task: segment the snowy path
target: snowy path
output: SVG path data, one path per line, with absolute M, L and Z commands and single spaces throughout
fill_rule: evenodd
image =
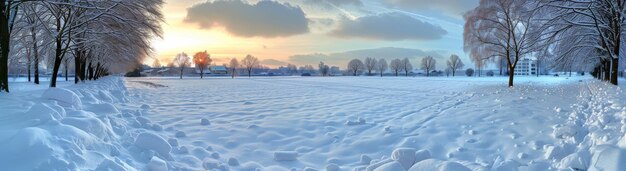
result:
M 151 78 L 127 79 L 127 85 L 135 103 L 153 106 L 144 116 L 164 126 L 162 135 L 178 141 L 179 146 L 189 150 L 175 153 L 176 167 L 202 168 L 204 158 L 214 158 L 218 162 L 228 163 L 229 158 L 237 159 L 242 166 L 230 166 L 235 170 L 252 170 L 259 167 L 268 170 L 284 170 L 309 167 L 322 170 L 327 165 L 333 163 L 346 170 L 368 166 L 359 161 L 362 154 L 375 159 L 389 157 L 390 152 L 399 147 L 406 147 L 429 150 L 436 159 L 455 161 L 478 170 L 498 165 L 538 163 L 553 164 L 545 160 L 543 146 L 558 141 L 552 134 L 554 125 L 561 124 L 566 121 L 581 90 L 586 87 L 574 80 L 567 80 L 563 78 L 543 78 L 544 84 L 535 83 L 533 78 L 520 78 L 517 87 L 510 89 L 503 85 L 504 78 L 475 79 L 471 78 L 366 78 L 339 77 L 335 78 L 291 78 L 191 79 L 180 80 Z M 275 161 L 273 156 L 275 151 L 295 151 L 299 153 L 297 161 Z M 203 118 L 210 120 L 211 125 L 200 125 Z M 145 82 L 167 86 L 163 87 L 148 86 Z M 364 124 L 359 123 L 359 118 L 365 120 Z M 494 163 L 497 159 L 502 163 Z

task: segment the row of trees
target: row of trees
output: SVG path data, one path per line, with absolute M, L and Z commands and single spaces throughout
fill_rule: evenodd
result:
M 30 71 L 34 69 L 34 82 L 39 85 L 39 68 L 42 61 L 46 61 L 52 69 L 50 87 L 56 87 L 57 77 L 63 64 L 67 78 L 69 68 L 73 67 L 75 71 L 75 83 L 82 81 L 96 79 L 110 73 L 126 72 L 135 68 L 151 53 L 150 40 L 156 36 L 161 36 L 161 30 L 160 23 L 164 20 L 161 12 L 162 0 L 105 1 L 78 0 L 68 1 L 46 0 L 30 1 L 0 0 L 0 9 L 2 13 L 0 17 L 0 91 L 9 92 L 8 72 L 9 66 L 18 63 L 26 63 L 28 68 L 30 81 Z
M 208 69 L 212 62 L 213 61 L 207 51 L 198 52 L 194 55 L 192 59 L 184 52 L 177 54 L 173 60 L 169 67 L 172 68 L 177 67 L 180 71 L 180 78 L 182 80 L 185 69 L 191 66 L 191 64 L 194 64 L 195 68 L 200 71 L 200 78 L 203 78 L 204 71 Z M 232 78 L 235 78 L 238 69 L 244 69 L 248 76 L 251 77 L 253 69 L 261 66 L 258 58 L 251 55 L 247 55 L 241 62 L 241 64 L 237 58 L 232 58 L 229 63 L 227 67 Z M 158 58 L 153 65 L 153 67 L 157 68 L 161 66 L 160 61 L 159 63 Z
M 354 76 L 356 76 L 366 69 L 368 77 L 369 76 L 373 75 L 374 72 L 378 72 L 382 78 L 385 71 L 389 70 L 397 76 L 402 72 L 407 76 L 413 71 L 413 66 L 408 58 L 400 59 L 392 59 L 389 63 L 384 59 L 377 59 L 367 57 L 364 62 L 359 59 L 353 59 L 349 62 L 347 66 L 347 70 Z M 451 71 L 453 76 L 455 76 L 457 70 L 463 69 L 464 64 L 458 55 L 452 54 L 447 62 L 447 70 Z M 436 59 L 431 56 L 426 57 L 422 58 L 420 68 L 426 72 L 426 76 L 430 76 L 431 71 L 435 71 L 437 62 Z
M 466 23 L 464 29 L 464 46 L 473 61 L 478 65 L 483 65 L 487 62 L 494 62 L 500 66 L 505 65 L 509 73 L 509 86 L 513 86 L 514 70 L 519 60 L 527 56 L 534 56 L 539 61 L 547 61 L 551 63 L 550 67 L 560 71 L 577 70 L 588 71 L 594 68 L 597 77 L 616 85 L 619 71 L 625 69 L 620 64 L 621 52 L 623 48 L 621 34 L 625 31 L 626 17 L 626 0 L 593 0 L 587 1 L 565 0 L 548 0 L 544 1 L 528 0 L 482 0 L 479 6 L 465 15 Z

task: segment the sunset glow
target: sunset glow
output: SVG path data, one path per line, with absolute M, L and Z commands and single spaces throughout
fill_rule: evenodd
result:
M 462 34 L 462 14 L 473 6 L 460 8 L 458 3 L 433 3 L 427 7 L 411 8 L 405 8 L 406 1 L 367 0 L 360 3 L 347 3 L 352 1 L 319 1 L 311 0 L 281 1 L 275 2 L 275 6 L 284 6 L 296 11 L 303 10 L 306 20 L 308 31 L 290 33 L 287 28 L 272 32 L 272 30 L 263 30 L 264 27 L 289 22 L 279 19 L 261 18 L 257 23 L 249 28 L 239 28 L 246 24 L 232 25 L 238 21 L 225 20 L 234 15 L 246 15 L 246 9 L 241 9 L 240 13 L 201 14 L 198 18 L 203 19 L 212 18 L 210 26 L 199 24 L 197 20 L 191 21 L 187 20 L 189 14 L 188 10 L 195 7 L 201 12 L 207 12 L 206 8 L 211 8 L 217 4 L 212 1 L 194 0 L 167 0 L 163 10 L 165 16 L 164 33 L 163 38 L 155 38 L 153 44 L 156 51 L 153 57 L 146 60 L 146 64 L 151 63 L 154 58 L 160 59 L 165 66 L 177 53 L 183 52 L 192 53 L 207 50 L 214 59 L 214 64 L 220 65 L 227 62 L 230 58 L 242 58 L 248 54 L 254 55 L 262 60 L 263 65 L 273 67 L 284 65 L 291 63 L 299 65 L 318 63 L 320 53 L 329 56 L 334 54 L 360 50 L 367 50 L 383 48 L 403 48 L 420 50 L 437 57 L 446 57 L 452 54 L 459 54 L 464 61 L 469 61 L 462 49 L 462 42 L 460 38 Z M 404 35 L 396 38 L 393 34 L 394 30 L 377 30 L 372 26 L 364 25 L 375 21 L 376 17 L 382 19 L 381 27 L 401 29 L 415 29 L 416 36 Z M 425 54 L 389 54 L 388 58 L 397 57 L 409 57 L 413 59 L 423 58 Z M 330 59 L 329 64 L 344 67 L 346 61 L 342 59 Z M 257 1 L 242 2 L 231 1 L 242 6 L 256 7 Z M 443 33 L 435 37 L 422 37 L 438 35 L 429 32 L 429 27 L 440 28 Z M 399 17 L 397 21 L 385 18 L 388 14 Z M 232 32 L 233 28 L 244 34 L 252 35 L 240 35 Z M 255 35 L 257 30 L 261 34 L 270 34 L 273 36 Z M 361 24 L 354 27 L 346 24 Z M 404 30 L 397 30 L 399 36 Z M 467 4 L 477 4 L 476 0 Z M 297 58 L 297 56 L 305 56 L 308 58 Z M 281 12 L 274 9 L 275 14 Z M 384 55 L 388 52 L 379 52 Z M 401 21 L 407 19 L 412 21 Z

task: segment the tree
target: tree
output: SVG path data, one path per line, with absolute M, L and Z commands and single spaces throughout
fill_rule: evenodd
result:
M 464 66 L 463 62 L 461 60 L 458 55 L 452 54 L 454 55 L 451 55 L 449 60 L 447 62 L 448 70 L 449 68 L 452 73 L 453 78 L 454 77 L 457 70 L 459 70 L 463 68 Z
M 624 50 L 622 34 L 626 31 L 626 13 L 626 2 L 622 0 L 597 0 L 593 1 L 542 1 L 543 5 L 547 9 L 546 14 L 546 23 L 543 28 L 553 33 L 551 37 L 551 44 L 544 47 L 548 50 L 554 52 L 557 68 L 561 70 L 570 70 L 574 67 L 587 68 L 595 66 L 594 70 L 599 79 L 609 82 L 614 85 L 618 85 L 618 71 L 623 69 L 620 65 L 620 58 L 624 58 L 619 54 Z
M 259 62 L 258 58 L 255 57 L 251 55 L 247 55 L 242 61 L 242 64 L 245 68 L 247 72 L 249 77 L 251 77 L 252 70 L 257 67 L 259 67 Z
M 293 74 L 297 74 L 298 73 L 298 69 L 296 65 L 292 64 L 288 64 L 287 66 L 288 72 L 288 74 L 293 75 Z
M 179 67 L 180 71 L 180 79 L 184 78 L 183 77 L 185 67 L 187 67 L 191 65 L 191 63 L 190 59 L 186 53 L 183 52 L 178 54 L 177 55 L 174 60 L 174 64 L 178 67 Z
M 464 28 L 464 48 L 466 52 L 469 51 L 471 59 L 477 64 L 477 67 L 482 68 L 485 60 L 497 57 L 505 57 L 509 70 L 509 87 L 513 87 L 514 70 L 519 60 L 524 56 L 536 51 L 542 41 L 541 36 L 544 29 L 540 29 L 541 20 L 534 20 L 538 10 L 533 10 L 540 1 L 530 0 L 482 0 L 478 7 L 467 13 L 464 17 L 466 21 Z
M 20 38 L 20 40 L 25 41 L 23 45 L 27 52 L 27 57 L 29 60 L 29 82 L 30 80 L 30 72 L 32 67 L 34 71 L 33 75 L 35 84 L 39 84 L 39 66 L 41 59 L 40 55 L 39 43 L 40 39 L 38 39 L 40 32 L 43 32 L 41 23 L 38 18 L 43 15 L 45 11 L 40 7 L 40 2 L 31 1 L 33 2 L 25 2 L 21 11 L 20 17 L 15 27 L 22 28 L 25 29 L 17 29 L 23 31 L 20 34 L 28 35 L 27 38 Z
M 409 72 L 411 72 L 413 69 L 413 67 L 411 63 L 408 58 L 404 58 L 402 61 L 402 70 L 406 71 L 405 72 L 405 76 L 409 77 L 408 76 Z
M 421 69 L 425 70 L 427 74 L 427 77 L 430 76 L 430 71 L 435 69 L 436 67 L 436 61 L 433 57 L 429 56 L 422 58 Z
M 472 68 L 468 68 L 465 73 L 467 73 L 465 74 L 469 77 L 472 77 L 474 74 L 474 70 Z
M 152 68 L 161 68 L 162 66 L 158 58 L 155 58 L 155 59 L 152 64 Z
M 403 64 L 401 60 L 399 59 L 394 59 L 390 62 L 389 67 L 393 72 L 394 72 L 396 77 L 397 77 L 399 72 L 402 71 L 403 67 Z
M 349 61 L 348 66 L 347 65 L 348 70 L 352 72 L 353 76 L 357 76 L 358 73 L 360 73 L 360 71 L 364 69 L 365 66 L 364 65 L 362 61 L 358 59 L 351 59 L 353 60 Z
M 239 68 L 239 63 L 237 59 L 236 58 L 232 58 L 229 64 L 229 68 L 231 76 L 231 78 L 235 79 L 233 78 L 235 77 L 237 73 L 237 69 Z
M 320 62 L 318 66 L 320 73 L 320 75 L 324 77 L 324 76 L 328 76 L 330 71 L 330 67 L 327 65 L 323 63 L 325 62 Z
M 16 15 L 18 11 L 19 1 L 7 0 L 0 0 L 0 9 L 2 12 L 0 16 L 0 92 L 4 91 L 9 93 L 8 70 L 9 65 L 8 63 L 11 45 L 11 41 L 10 37 L 13 30 L 13 24 L 15 23 Z
M 386 60 L 384 59 L 380 59 L 377 63 L 377 69 L 379 73 L 380 71 L 380 75 L 382 78 L 384 73 L 388 68 L 388 64 Z
M 377 60 L 374 58 L 369 58 L 369 57 L 365 59 L 364 63 L 365 67 L 368 71 L 368 76 L 371 76 L 372 75 L 372 71 L 375 70 L 375 69 L 377 65 Z
M 196 69 L 199 69 L 200 71 L 201 80 L 203 78 L 204 70 L 210 65 L 212 61 L 209 54 L 205 51 L 203 52 L 197 52 L 193 57 L 193 61 L 196 67 Z

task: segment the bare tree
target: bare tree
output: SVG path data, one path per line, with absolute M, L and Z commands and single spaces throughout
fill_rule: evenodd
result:
M 371 76 L 372 75 L 372 71 L 375 70 L 377 64 L 377 60 L 375 58 L 371 58 L 369 57 L 365 59 L 364 64 L 366 68 L 368 71 L 368 76 Z
M 388 64 L 386 60 L 384 59 L 380 59 L 377 63 L 377 68 L 376 68 L 380 74 L 380 75 L 382 78 L 384 73 L 388 68 Z
M 247 55 L 242 61 L 242 64 L 245 68 L 247 72 L 249 77 L 251 77 L 252 70 L 257 67 L 259 67 L 259 62 L 258 58 L 255 57 L 251 55 Z
M 177 55 L 174 59 L 174 61 L 173 61 L 176 66 L 179 67 L 180 71 L 180 79 L 184 78 L 183 77 L 184 72 L 185 68 L 191 65 L 191 61 L 187 54 L 183 52 L 178 54 Z
M 232 58 L 229 64 L 229 68 L 231 76 L 231 78 L 235 79 L 233 78 L 235 77 L 237 73 L 237 69 L 240 67 L 239 64 L 238 60 L 236 58 Z
M 436 66 L 436 61 L 433 57 L 429 56 L 422 58 L 421 69 L 425 70 L 428 78 L 429 74 L 430 76 L 430 71 L 433 70 L 435 70 Z
M 401 62 L 402 66 L 402 70 L 406 71 L 405 72 L 405 76 L 407 76 L 408 77 L 410 72 L 413 70 L 413 66 L 408 58 L 404 58 Z
M 546 49 L 554 49 L 555 60 L 558 68 L 562 70 L 572 70 L 573 67 L 589 67 L 585 64 L 591 64 L 596 65 L 597 77 L 602 80 L 607 81 L 614 85 L 618 85 L 618 75 L 620 68 L 620 58 L 624 58 L 619 54 L 624 50 L 622 34 L 626 31 L 626 2 L 622 0 L 597 0 L 593 1 L 542 1 L 547 10 L 546 15 L 547 21 L 544 29 L 552 31 L 552 46 L 545 46 Z
M 320 62 L 318 66 L 319 71 L 321 76 L 328 76 L 330 71 L 330 67 L 323 62 Z
M 535 51 L 539 46 L 541 42 L 541 31 L 546 29 L 538 29 L 542 22 L 533 20 L 538 11 L 532 9 L 537 7 L 539 1 L 531 0 L 517 0 L 513 1 L 507 0 L 483 0 L 475 9 L 469 12 L 464 16 L 466 21 L 464 31 L 464 47 L 465 51 L 469 51 L 471 59 L 481 68 L 484 61 L 498 56 L 505 58 L 509 69 L 509 87 L 513 86 L 514 70 L 518 62 L 522 57 Z
M 293 75 L 293 74 L 297 74 L 298 73 L 298 69 L 296 65 L 292 64 L 288 64 L 287 66 L 288 70 L 288 74 Z
M 349 62 L 347 67 L 349 71 L 351 71 L 353 75 L 353 76 L 357 76 L 357 75 L 360 71 L 364 69 L 364 64 L 361 60 L 357 59 L 354 59 Z
M 197 52 L 193 57 L 193 61 L 197 70 L 198 68 L 200 71 L 201 80 L 203 78 L 204 70 L 210 65 L 212 61 L 209 54 L 205 51 L 203 52 Z
M 161 68 L 162 66 L 158 58 L 155 58 L 153 62 L 151 67 L 154 68 Z
M 394 59 L 390 62 L 389 67 L 389 68 L 394 72 L 396 77 L 397 77 L 399 72 L 402 71 L 403 67 L 403 63 L 402 60 L 398 59 Z
M 448 70 L 449 68 L 452 73 L 453 78 L 454 77 L 457 70 L 459 70 L 463 68 L 464 66 L 463 62 L 461 60 L 458 55 L 452 54 L 447 62 Z

